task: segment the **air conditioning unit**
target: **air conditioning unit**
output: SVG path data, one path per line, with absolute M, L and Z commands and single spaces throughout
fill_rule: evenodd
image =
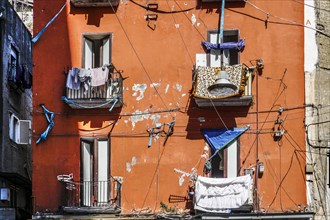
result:
M 29 144 L 31 143 L 30 140 L 31 122 L 30 120 L 19 120 L 19 129 L 18 142 L 16 143 L 21 144 Z
M 31 121 L 29 120 L 20 120 L 13 114 L 12 113 L 10 117 L 9 132 L 9 136 L 11 140 L 18 144 L 30 144 L 30 139 L 31 125 Z
M 1 188 L 0 191 L 0 200 L 3 201 L 10 201 L 10 189 L 8 188 Z

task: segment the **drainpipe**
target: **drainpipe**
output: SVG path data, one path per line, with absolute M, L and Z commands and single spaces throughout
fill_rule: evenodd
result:
M 222 0 L 221 6 L 221 10 L 220 25 L 220 31 L 219 36 L 220 34 L 220 44 L 223 43 L 223 39 L 224 25 L 224 14 L 225 4 L 225 0 Z M 221 50 L 221 56 L 220 61 L 221 59 L 221 63 L 220 66 L 222 71 L 223 69 L 223 50 Z
M 259 106 L 259 102 L 258 95 L 259 97 L 258 78 L 259 72 L 257 72 L 256 77 L 256 131 L 257 129 L 256 138 L 257 141 L 256 146 L 256 161 L 255 178 L 255 211 L 259 211 L 259 206 L 258 189 L 258 184 L 259 162 L 258 154 L 259 142 Z

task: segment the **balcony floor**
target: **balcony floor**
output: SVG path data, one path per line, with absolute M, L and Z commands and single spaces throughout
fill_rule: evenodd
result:
M 234 97 L 218 99 L 212 99 L 212 103 L 210 100 L 211 99 L 206 99 L 202 98 L 194 97 L 196 104 L 200 107 L 206 107 L 219 106 L 223 107 L 228 106 L 228 107 L 233 106 L 249 106 L 251 105 L 253 100 L 252 96 L 244 96 L 240 97 Z
M 71 207 L 65 206 L 67 207 L 63 207 L 63 211 L 66 213 L 84 214 L 119 214 L 121 211 L 121 209 L 117 207 L 108 206 L 104 207 Z

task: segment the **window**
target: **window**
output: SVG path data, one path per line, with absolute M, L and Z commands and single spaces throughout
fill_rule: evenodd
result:
M 83 35 L 83 57 L 82 55 L 83 61 L 82 60 L 83 65 L 83 68 L 87 69 L 90 68 L 95 68 L 103 66 L 111 63 L 111 34 L 87 34 Z
M 18 53 L 16 49 L 12 46 L 11 48 L 10 55 L 8 63 L 8 80 L 11 81 L 16 82 L 16 78 L 18 63 Z
M 237 138 L 236 140 L 229 144 L 227 148 L 219 151 L 217 155 L 214 156 L 211 160 L 212 169 L 211 170 L 211 177 L 220 178 L 227 177 L 225 178 L 237 177 L 238 172 L 239 168 L 239 146 Z M 215 152 L 212 148 L 210 156 L 211 154 L 212 156 Z
M 222 65 L 220 64 L 226 65 L 230 65 L 239 64 L 239 52 L 236 50 L 231 50 L 227 49 L 222 51 L 223 53 L 221 56 L 221 50 L 216 50 L 212 49 L 209 54 L 208 61 L 208 66 L 215 67 L 219 67 Z M 224 30 L 223 35 L 223 42 L 237 42 L 240 40 L 239 37 L 239 30 Z M 219 44 L 221 41 L 220 37 L 219 30 L 211 30 L 213 31 L 208 31 L 208 40 L 210 43 Z M 222 61 L 221 59 L 222 56 Z
M 10 113 L 9 118 L 9 136 L 10 140 L 11 140 L 18 144 L 30 144 L 30 139 L 31 121 L 29 120 L 19 120 L 19 118 L 12 113 Z
M 81 201 L 83 206 L 92 206 L 96 204 L 98 206 L 105 205 L 109 203 L 110 196 L 110 184 L 109 180 L 110 174 L 110 162 L 109 139 L 81 139 L 81 180 L 82 178 Z
M 10 114 L 9 123 L 9 135 L 10 139 L 17 143 L 18 143 L 19 135 L 19 120 L 14 114 Z

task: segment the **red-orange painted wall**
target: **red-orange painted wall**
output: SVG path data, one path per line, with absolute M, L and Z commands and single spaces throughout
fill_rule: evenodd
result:
M 149 28 L 145 19 L 146 10 L 130 1 L 121 1 L 115 14 L 110 8 L 75 8 L 68 2 L 66 8 L 48 28 L 34 45 L 33 101 L 33 193 L 35 204 L 35 211 L 56 211 L 58 207 L 65 204 L 65 193 L 63 185 L 57 181 L 56 175 L 74 173 L 75 178 L 79 178 L 80 166 L 79 125 L 90 122 L 90 128 L 102 127 L 103 123 L 119 119 L 110 134 L 111 142 L 111 175 L 124 177 L 122 199 L 123 213 L 129 213 L 134 209 L 149 208 L 157 211 L 161 201 L 167 203 L 169 195 L 187 195 L 188 177 L 181 187 L 179 181 L 180 174 L 174 172 L 174 168 L 189 172 L 195 166 L 201 176 L 205 160 L 201 156 L 204 150 L 205 142 L 200 132 L 200 128 L 224 128 L 223 123 L 213 108 L 197 108 L 190 94 L 192 87 L 192 72 L 196 53 L 205 53 L 200 42 L 206 40 L 207 30 L 216 29 L 219 23 L 220 3 L 206 3 L 196 6 L 196 1 L 185 0 L 169 1 L 154 0 L 158 5 L 158 9 L 166 12 L 192 9 L 185 12 L 171 13 L 158 13 L 155 31 Z M 255 165 L 258 150 L 258 157 L 265 165 L 264 175 L 258 179 L 258 192 L 261 209 L 278 212 L 289 210 L 296 210 L 306 205 L 305 181 L 304 170 L 305 165 L 304 100 L 303 43 L 303 28 L 272 16 L 267 21 L 267 15 L 248 4 L 227 3 L 225 13 L 225 29 L 239 29 L 241 37 L 246 40 L 246 47 L 240 57 L 241 62 L 251 66 L 250 61 L 259 58 L 263 58 L 265 67 L 261 76 L 253 82 L 254 104 L 249 108 L 216 108 L 227 127 L 251 125 L 250 129 L 240 137 L 240 162 L 242 169 Z M 71 66 L 81 67 L 82 34 L 88 32 L 113 32 L 112 53 L 112 61 L 117 69 L 123 70 L 124 82 L 124 106 L 111 112 L 106 109 L 84 110 L 73 110 L 60 99 L 65 92 L 66 70 Z M 157 113 L 160 117 L 159 122 L 166 123 L 175 118 L 176 122 L 174 133 L 163 147 L 163 137 L 154 140 L 151 148 L 147 148 L 148 138 L 147 129 L 154 126 L 151 116 L 133 124 L 131 114 L 139 110 L 153 112 L 179 108 L 180 111 Z M 270 14 L 303 24 L 303 5 L 292 1 L 255 1 L 251 2 Z M 34 0 L 34 36 L 59 10 L 65 1 Z M 55 125 L 46 141 L 36 145 L 37 137 L 48 127 L 39 105 L 42 103 L 55 114 Z M 283 112 L 281 118 L 285 119 L 284 128 L 286 132 L 280 142 L 274 141 L 271 132 L 278 114 L 269 110 L 278 110 L 280 106 L 287 108 L 298 108 Z M 143 99 L 138 100 L 132 88 L 136 84 L 148 84 Z M 137 162 L 130 172 L 126 169 L 126 163 L 131 162 L 134 156 Z M 157 91 L 149 85 L 158 82 Z M 205 122 L 199 123 L 198 117 L 205 117 Z M 256 137 L 257 129 L 261 130 L 257 142 Z M 144 6 L 147 1 L 135 1 Z M 196 22 L 192 24 L 192 16 L 196 17 Z M 183 207 L 184 203 L 179 203 L 178 207 Z M 258 86 L 258 97 L 255 95 Z

